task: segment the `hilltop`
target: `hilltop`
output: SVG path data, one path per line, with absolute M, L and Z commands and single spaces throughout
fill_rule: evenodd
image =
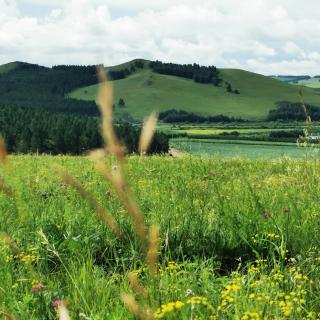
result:
M 115 109 L 119 113 L 127 113 L 140 120 L 153 110 L 160 111 L 171 109 L 179 109 L 205 115 L 216 115 L 220 114 L 253 120 L 262 119 L 266 117 L 270 109 L 273 109 L 278 101 L 289 101 L 294 102 L 298 101 L 298 90 L 302 89 L 308 103 L 320 106 L 320 92 L 309 88 L 296 86 L 262 75 L 238 69 L 219 69 L 222 82 L 218 87 L 208 84 L 196 83 L 190 79 L 155 73 L 145 63 L 145 67 L 123 79 L 113 81 L 115 100 L 116 104 L 121 97 L 125 102 L 125 107 Z M 70 97 L 83 100 L 94 100 L 96 96 L 98 85 L 93 85 L 77 89 L 70 93 Z M 226 91 L 225 82 L 231 83 L 232 87 L 238 89 L 240 94 L 233 94 Z M 135 61 L 121 65 L 128 69 Z M 119 70 L 119 66 L 109 68 L 109 71 Z
M 266 76 L 238 69 L 217 69 L 219 80 L 215 85 L 211 82 L 206 84 L 201 77 L 197 82 L 190 78 L 168 74 L 159 73 L 150 67 L 150 61 L 138 59 L 121 64 L 106 68 L 112 80 L 114 88 L 115 114 L 141 120 L 152 111 L 165 111 L 171 109 L 178 109 L 206 116 L 219 115 L 219 114 L 251 120 L 260 120 L 265 119 L 271 109 L 275 109 L 276 102 L 283 101 L 297 102 L 299 88 L 303 90 L 306 102 L 320 107 L 320 90 L 303 86 L 294 86 L 285 82 Z M 99 114 L 95 101 L 98 87 L 95 66 L 56 66 L 51 68 L 20 62 L 14 62 L 0 66 L 0 105 L 44 108 L 45 110 L 95 116 Z M 210 72 L 209 68 L 199 66 L 198 71 L 203 73 Z M 188 65 L 192 68 L 196 65 Z

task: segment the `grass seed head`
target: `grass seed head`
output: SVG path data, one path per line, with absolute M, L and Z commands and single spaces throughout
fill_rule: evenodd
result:
M 139 147 L 140 154 L 146 153 L 148 149 L 152 140 L 156 126 L 158 118 L 156 114 L 154 113 L 153 112 L 145 122 L 140 136 Z
M 0 139 L 0 161 L 4 162 L 2 163 L 7 163 L 8 161 L 8 155 L 6 151 L 4 140 L 1 137 Z

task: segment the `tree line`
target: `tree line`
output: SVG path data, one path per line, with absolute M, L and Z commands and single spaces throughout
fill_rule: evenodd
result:
M 286 101 L 282 101 L 277 103 L 276 108 L 269 111 L 267 118 L 268 121 L 279 121 L 277 120 L 286 121 L 302 121 L 306 120 L 307 116 L 310 116 L 313 121 L 320 121 L 320 108 L 306 103 L 306 111 L 303 107 L 300 102 L 294 102 L 296 103 Z
M 144 62 L 140 60 L 137 60 L 133 62 L 129 68 L 129 66 L 121 69 L 115 70 L 109 70 L 108 73 L 108 78 L 111 80 L 118 80 L 123 79 L 132 74 L 136 72 L 137 69 L 143 69 L 144 67 Z
M 57 112 L 61 112 L 73 114 L 96 116 L 100 114 L 94 101 L 81 101 L 67 97 L 66 94 L 77 88 L 98 83 L 95 66 L 55 66 L 51 68 L 43 67 L 38 65 L 25 63 L 18 63 L 16 68 L 6 73 L 0 75 L 0 105 L 9 105 L 13 107 L 25 107 L 42 109 Z
M 30 108 L 4 106 L 0 106 L 0 134 L 5 140 L 8 151 L 15 153 L 33 153 L 37 152 L 41 153 L 62 154 L 81 154 L 89 150 L 102 147 L 103 143 L 100 133 L 100 118 L 96 117 L 78 116 L 57 113 L 53 113 Z M 141 128 L 133 126 L 127 123 L 120 123 L 115 126 L 119 138 L 126 148 L 129 153 L 138 152 L 138 144 Z M 150 148 L 150 153 L 156 153 L 167 152 L 169 143 L 168 136 L 163 133 L 156 133 Z
M 158 61 L 150 62 L 150 67 L 153 71 L 161 74 L 170 75 L 191 79 L 196 82 L 201 83 L 210 83 L 216 86 L 218 86 L 222 80 L 220 79 L 219 74 L 219 70 L 214 66 L 201 66 L 198 64 L 182 64 L 166 63 L 156 60 Z
M 159 120 L 162 120 L 163 122 L 170 123 L 202 123 L 209 122 L 207 123 L 214 122 L 212 123 L 219 122 L 244 122 L 245 120 L 240 118 L 230 117 L 224 115 L 206 116 L 196 114 L 181 110 L 171 109 L 170 110 L 164 111 L 159 113 Z

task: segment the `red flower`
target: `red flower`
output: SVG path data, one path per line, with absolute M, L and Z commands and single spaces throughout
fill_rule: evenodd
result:
M 268 211 L 264 211 L 263 213 L 263 217 L 267 219 L 268 218 L 272 217 L 273 213 L 272 215 L 272 212 Z
M 33 285 L 31 289 L 32 292 L 37 292 L 42 291 L 45 287 L 43 284 L 39 283 L 40 284 Z
M 63 303 L 63 301 L 61 300 L 56 300 L 52 301 L 52 306 L 54 309 L 58 309 Z

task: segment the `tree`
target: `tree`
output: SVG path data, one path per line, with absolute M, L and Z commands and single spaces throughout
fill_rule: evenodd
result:
M 118 102 L 118 106 L 121 107 L 125 107 L 125 102 L 123 98 L 120 98 Z

